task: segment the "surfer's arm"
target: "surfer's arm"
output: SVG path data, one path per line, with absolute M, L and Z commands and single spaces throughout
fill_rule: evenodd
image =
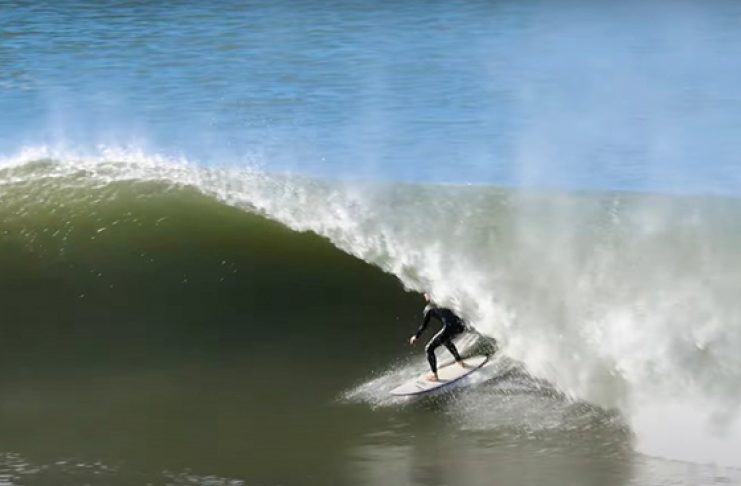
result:
M 423 320 L 417 331 L 414 335 L 415 340 L 418 339 L 425 330 L 427 327 L 430 321 L 432 312 L 431 313 L 431 309 L 425 309 Z

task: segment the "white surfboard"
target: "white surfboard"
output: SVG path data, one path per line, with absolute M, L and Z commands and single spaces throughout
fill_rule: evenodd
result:
M 390 391 L 391 395 L 402 396 L 420 395 L 432 392 L 460 381 L 471 373 L 479 369 L 489 360 L 489 356 L 482 355 L 479 355 L 464 359 L 466 367 L 462 367 L 455 362 L 442 366 L 438 370 L 439 381 L 429 381 L 426 377 L 430 374 L 429 370 L 418 377 L 408 381 Z

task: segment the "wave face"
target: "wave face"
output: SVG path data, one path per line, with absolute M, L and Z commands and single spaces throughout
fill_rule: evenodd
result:
M 39 158 L 1 171 L 0 258 L 3 270 L 0 293 L 5 321 L 9 349 L 0 359 L 13 364 L 53 352 L 54 358 L 75 364 L 71 346 L 78 350 L 95 348 L 85 339 L 102 339 L 114 343 L 113 350 L 101 345 L 96 358 L 125 364 L 129 347 L 115 348 L 116 340 L 166 340 L 179 335 L 184 341 L 173 346 L 187 348 L 190 342 L 207 340 L 216 349 L 231 346 L 230 337 L 278 337 L 297 333 L 303 336 L 325 336 L 350 317 L 362 335 L 365 328 L 370 334 L 377 322 L 395 319 L 410 300 L 394 278 L 338 250 L 323 238 L 307 233 L 298 233 L 256 214 L 231 207 L 183 180 L 182 176 L 197 177 L 198 173 L 183 166 L 143 165 L 138 162 L 73 162 Z M 302 323 L 308 307 L 331 317 L 321 322 Z M 55 343 L 29 352 L 39 335 L 53 334 Z M 380 302 L 385 303 L 374 315 L 367 310 Z M 104 333 L 87 332 L 106 327 Z M 198 329 L 205 324 L 213 329 Z
M 198 293 L 175 295 L 192 299 L 204 292 L 228 292 L 241 303 L 232 318 L 250 312 L 256 322 L 293 322 L 291 329 L 301 328 L 291 311 L 319 302 L 340 308 L 343 316 L 371 315 L 354 333 L 372 326 L 375 332 L 400 316 L 411 321 L 413 296 L 400 292 L 394 280 L 343 254 L 349 254 L 396 277 L 408 291 L 430 290 L 437 301 L 455 308 L 479 331 L 498 340 L 505 355 L 522 364 L 532 376 L 547 380 L 566 396 L 623 411 L 636 428 L 640 442 L 665 454 L 691 455 L 699 452 L 667 451 L 650 439 L 656 423 L 650 418 L 667 403 L 683 405 L 662 418 L 684 420 L 691 413 L 709 444 L 715 444 L 714 430 L 725 430 L 727 440 L 739 440 L 733 431 L 741 400 L 741 281 L 741 231 L 737 223 L 741 201 L 727 198 L 681 197 L 626 193 L 552 193 L 479 186 L 440 186 L 348 183 L 266 173 L 255 170 L 198 167 L 187 162 L 110 150 L 88 158 L 36 148 L 4 161 L 0 173 L 2 241 L 0 257 L 11 278 L 3 277 L 4 295 L 54 295 L 62 303 L 65 295 L 118 306 L 122 329 L 129 325 L 126 295 L 135 291 L 121 275 L 151 278 L 150 300 L 172 303 L 173 289 L 198 283 Z M 246 258 L 239 269 L 260 276 L 261 287 L 228 288 L 236 266 L 220 257 L 225 245 L 244 245 Z M 691 459 L 732 461 L 726 441 Z M 19 319 L 29 305 L 5 299 L 6 315 Z M 199 270 L 185 273 L 174 263 L 189 259 Z M 42 271 L 49 278 L 31 285 L 24 276 Z M 339 332 L 328 324 L 311 332 L 327 337 Z M 69 262 L 88 262 L 85 268 L 69 269 Z M 55 301 L 44 296 L 44 303 L 57 311 Z M 328 239 L 339 251 L 305 231 Z M 280 312 L 281 319 L 264 317 Z

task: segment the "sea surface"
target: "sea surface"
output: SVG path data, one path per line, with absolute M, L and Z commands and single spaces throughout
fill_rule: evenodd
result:
M 0 1 L 0 485 L 662 485 L 741 484 L 741 91 L 741 3 L 728 1 L 300 1 Z M 388 391 L 427 369 L 422 347 L 407 344 L 420 322 L 424 291 L 465 318 L 475 331 L 458 342 L 463 353 L 497 350 L 489 364 L 452 392 L 418 400 L 393 398 Z

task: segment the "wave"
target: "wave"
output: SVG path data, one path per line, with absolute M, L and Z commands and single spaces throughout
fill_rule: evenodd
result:
M 320 180 L 289 174 L 270 174 L 256 168 L 203 167 L 181 159 L 106 149 L 86 157 L 37 147 L 0 162 L 0 192 L 3 198 L 2 221 L 6 234 L 11 224 L 27 245 L 64 250 L 58 243 L 74 236 L 82 220 L 67 225 L 55 215 L 86 212 L 87 238 L 113 237 L 115 216 L 102 217 L 97 209 L 106 201 L 123 215 L 136 206 L 151 216 L 149 223 L 157 227 L 156 201 L 167 193 L 199 200 L 192 208 L 210 207 L 197 217 L 205 221 L 227 208 L 238 208 L 239 219 L 256 214 L 300 233 L 316 233 L 344 252 L 394 276 L 409 291 L 430 291 L 438 302 L 456 308 L 479 332 L 497 339 L 505 355 L 523 365 L 531 375 L 548 381 L 566 396 L 625 412 L 639 432 L 651 432 L 647 412 L 668 403 L 682 403 L 682 420 L 690 413 L 712 430 L 732 431 L 741 405 L 741 310 L 740 293 L 741 201 L 729 198 L 610 192 L 565 193 L 479 186 L 427 185 Z M 369 293 L 382 305 L 407 298 L 386 280 Z M 313 264 L 316 280 L 328 282 L 339 257 L 327 246 L 332 264 Z M 258 218 L 252 235 L 280 231 Z M 131 238 L 127 232 L 141 222 L 133 215 L 115 241 Z M 216 235 L 235 220 L 226 217 L 220 226 L 204 229 Z M 290 243 L 294 249 L 310 244 L 304 239 Z M 310 298 L 328 298 L 338 288 Z M 396 303 L 387 315 L 404 312 Z M 192 237 L 187 231 L 170 237 L 177 239 Z M 291 289 L 277 286 L 272 291 L 288 294 Z M 212 251 L 222 241 L 214 235 Z M 346 281 L 361 282 L 345 272 Z M 298 261 L 317 257 L 303 253 Z M 156 233 L 158 239 L 171 232 Z

